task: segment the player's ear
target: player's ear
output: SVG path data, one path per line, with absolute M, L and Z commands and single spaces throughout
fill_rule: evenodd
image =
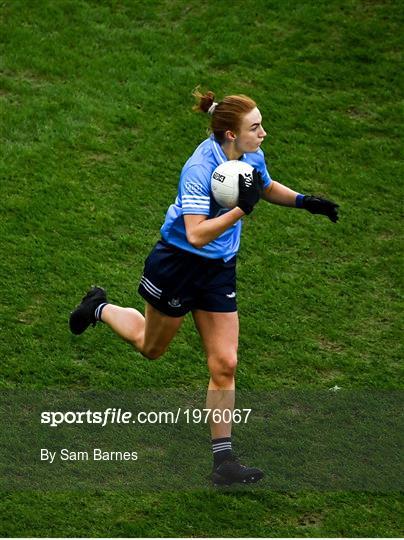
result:
M 225 137 L 227 141 L 234 142 L 236 139 L 236 134 L 233 132 L 229 130 L 228 129 L 225 133 Z

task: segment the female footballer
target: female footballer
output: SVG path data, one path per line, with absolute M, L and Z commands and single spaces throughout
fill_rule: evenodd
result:
M 243 217 L 250 214 L 260 199 L 274 204 L 305 209 L 314 214 L 324 214 L 333 222 L 338 220 L 337 204 L 322 198 L 300 194 L 272 179 L 267 170 L 261 145 L 266 135 L 260 111 L 252 99 L 244 95 L 231 95 L 216 103 L 212 91 L 203 95 L 195 91 L 197 104 L 194 109 L 211 114 L 211 135 L 197 147 L 182 169 L 176 200 L 168 209 L 159 240 L 146 260 L 138 291 L 145 300 L 145 316 L 135 309 L 121 307 L 108 303 L 105 291 L 99 287 L 93 287 L 70 316 L 70 329 L 75 334 L 80 334 L 91 324 L 101 321 L 109 325 L 118 335 L 131 344 L 146 358 L 155 359 L 163 355 L 179 328 L 186 314 L 191 311 L 195 324 L 203 343 L 210 375 L 206 408 L 221 411 L 234 408 L 239 324 L 236 301 L 236 258 L 239 247 Z M 230 422 L 215 422 L 211 419 L 213 462 L 212 480 L 215 484 L 252 483 L 264 477 L 261 470 L 240 464 L 232 451 Z M 253 182 L 239 175 L 239 205 L 230 210 L 219 207 L 211 194 L 210 181 L 214 168 L 227 160 L 240 160 L 254 167 Z

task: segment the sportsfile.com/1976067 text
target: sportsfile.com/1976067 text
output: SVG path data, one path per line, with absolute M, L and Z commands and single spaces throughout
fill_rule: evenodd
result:
M 97 424 L 102 427 L 112 424 L 177 424 L 184 421 L 187 424 L 196 424 L 212 422 L 217 423 L 225 423 L 246 424 L 251 413 L 251 408 L 233 409 L 211 409 L 207 408 L 199 409 L 183 408 L 179 407 L 173 411 L 142 411 L 134 413 L 130 411 L 125 411 L 120 408 L 108 408 L 102 411 L 93 411 L 89 409 L 85 411 L 42 411 L 40 417 L 41 424 L 49 425 L 49 427 L 56 427 L 63 424 Z

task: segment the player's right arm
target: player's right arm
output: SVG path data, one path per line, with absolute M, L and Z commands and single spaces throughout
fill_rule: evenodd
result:
M 179 191 L 179 196 L 181 201 L 186 237 L 189 244 L 198 249 L 202 248 L 217 238 L 238 221 L 245 213 L 237 207 L 216 217 L 210 217 L 211 213 L 210 206 L 211 202 L 210 171 L 201 165 L 197 165 L 188 168 L 181 176 Z
M 218 237 L 245 215 L 251 213 L 255 205 L 259 200 L 263 185 L 261 176 L 254 168 L 253 181 L 247 180 L 243 175 L 239 174 L 239 197 L 238 206 L 219 216 L 209 219 L 206 214 L 190 213 L 184 212 L 184 218 L 187 240 L 195 248 L 200 249 Z M 192 198 L 192 204 L 188 203 L 187 208 L 206 204 L 204 194 L 199 202 L 196 195 L 187 195 Z
M 207 215 L 196 215 L 192 214 L 184 215 L 184 220 L 186 232 L 187 240 L 195 248 L 200 249 L 218 237 L 241 218 L 246 214 L 238 207 L 235 208 L 217 217 L 209 219 Z

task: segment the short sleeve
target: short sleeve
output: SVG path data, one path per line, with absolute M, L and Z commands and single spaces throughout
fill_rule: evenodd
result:
M 252 154 L 247 154 L 248 158 L 247 161 L 261 173 L 264 183 L 264 187 L 265 189 L 271 184 L 272 180 L 268 171 L 265 160 L 264 154 L 260 148 L 256 153 Z
M 258 169 L 261 173 L 264 183 L 264 187 L 265 189 L 271 184 L 272 180 L 270 176 L 265 163 L 264 163 L 262 168 Z
M 209 215 L 210 211 L 210 174 L 201 167 L 191 167 L 188 171 L 184 172 L 182 179 L 181 177 L 180 193 L 179 193 L 182 206 L 183 214 Z

